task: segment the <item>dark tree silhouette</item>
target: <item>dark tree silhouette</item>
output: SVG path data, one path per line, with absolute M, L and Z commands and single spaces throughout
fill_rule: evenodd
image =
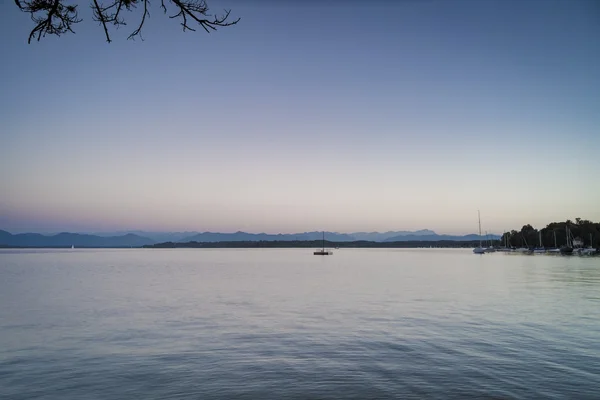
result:
M 28 44 L 34 39 L 38 41 L 47 35 L 54 35 L 59 36 L 68 32 L 74 33 L 73 26 L 83 20 L 78 17 L 77 5 L 67 4 L 70 0 L 14 0 L 21 11 L 29 13 L 35 25 L 28 38 Z M 205 0 L 160 0 L 160 9 L 172 19 L 179 19 L 183 31 L 189 30 L 194 31 L 199 26 L 209 33 L 220 27 L 235 25 L 241 19 L 230 20 L 230 10 L 225 10 L 223 15 L 216 15 L 210 14 L 208 6 Z M 108 4 L 100 0 L 91 0 L 91 7 L 93 11 L 93 19 L 102 25 L 107 42 L 111 42 L 109 30 L 110 25 L 116 28 L 126 24 L 124 13 L 133 11 L 139 7 L 143 9 L 141 17 L 137 26 L 127 38 L 141 37 L 141 31 L 149 14 L 150 0 L 108 0 Z
M 542 232 L 542 244 L 546 247 L 553 247 L 556 240 L 556 245 L 559 246 L 567 243 L 566 231 L 566 227 L 568 227 L 573 237 L 581 239 L 586 246 L 591 246 L 595 248 L 600 248 L 600 223 L 596 223 L 592 221 L 579 218 L 576 218 L 574 222 L 570 220 L 563 222 L 552 222 L 545 227 L 539 230 L 534 229 L 530 224 L 524 225 L 520 231 L 513 230 L 502 235 L 501 240 L 502 244 L 506 243 L 510 246 L 521 246 L 525 245 L 524 238 L 530 246 L 537 246 L 539 238 L 538 233 Z

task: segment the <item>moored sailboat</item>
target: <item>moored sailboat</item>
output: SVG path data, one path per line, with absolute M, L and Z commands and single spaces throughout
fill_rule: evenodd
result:
M 551 254 L 558 254 L 560 253 L 560 249 L 557 244 L 556 230 L 553 231 L 554 241 L 554 248 L 548 250 L 547 252 Z
M 573 253 L 573 248 L 570 239 L 570 231 L 568 225 L 565 225 L 566 235 L 566 245 L 560 248 L 560 253 L 564 255 L 572 255 Z
M 325 245 L 325 238 L 324 236 L 325 232 L 323 232 L 322 245 L 322 249 L 321 249 L 314 251 L 313 255 L 331 255 L 334 253 L 328 250 L 325 250 L 324 243 Z
M 533 250 L 529 248 L 529 246 L 525 237 L 522 233 L 521 236 L 521 238 L 524 245 L 524 246 L 521 247 L 516 249 L 515 251 L 521 254 L 532 254 L 533 252 Z
M 589 234 L 590 240 L 590 245 L 582 250 L 581 253 L 581 255 L 588 256 L 594 255 L 598 252 L 597 251 L 593 246 L 593 237 L 592 233 Z
M 485 253 L 485 249 L 482 247 L 481 232 L 481 225 L 480 212 L 478 209 L 478 216 L 479 236 L 479 247 L 473 249 L 473 253 L 478 254 L 483 254 Z
M 539 233 L 539 247 L 538 247 L 534 249 L 534 253 L 539 254 L 547 253 L 546 252 L 546 250 L 543 245 L 542 238 L 542 234 L 540 230 Z
M 485 250 L 486 253 L 492 253 L 496 252 L 496 248 L 494 248 L 492 238 L 491 240 L 490 236 L 486 230 L 486 241 L 489 242 L 489 245 Z
M 503 247 L 501 247 L 496 251 L 505 252 L 512 252 L 513 250 L 509 245 L 509 232 L 504 232 L 502 236 L 504 240 Z

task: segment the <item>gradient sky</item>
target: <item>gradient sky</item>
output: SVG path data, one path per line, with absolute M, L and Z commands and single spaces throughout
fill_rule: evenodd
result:
M 469 233 L 477 230 L 477 209 L 481 210 L 484 230 L 499 232 L 529 223 L 540 227 L 551 221 L 579 217 L 600 221 L 600 2 L 571 0 L 491 1 L 254 1 L 208 0 L 212 9 L 232 8 L 232 15 L 243 18 L 238 25 L 211 34 L 182 32 L 177 22 L 164 17 L 155 6 L 144 30 L 144 41 L 125 40 L 134 23 L 114 33 L 114 43 L 106 44 L 101 27 L 91 21 L 87 2 L 79 6 L 86 21 L 75 28 L 77 33 L 26 45 L 32 22 L 9 1 L 0 3 L 0 39 L 2 82 L 0 102 L 0 228 L 14 232 L 33 231 L 187 230 L 272 232 L 393 230 L 429 228 L 441 233 Z

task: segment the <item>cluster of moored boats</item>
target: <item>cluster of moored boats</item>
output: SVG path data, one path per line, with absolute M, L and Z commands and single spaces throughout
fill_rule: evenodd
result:
M 598 256 L 600 256 L 600 250 L 590 247 L 573 247 L 565 246 L 558 248 L 544 248 L 540 247 L 532 248 L 522 248 L 500 247 L 479 247 L 474 249 L 473 252 L 477 254 L 500 252 L 515 254 L 523 254 L 532 255 L 536 254 L 557 255 Z
M 570 231 L 568 226 L 566 226 L 566 243 L 563 247 L 558 247 L 556 238 L 556 234 L 554 231 L 554 247 L 550 248 L 543 247 L 541 232 L 539 234 L 539 243 L 538 247 L 523 247 L 519 248 L 511 247 L 506 242 L 503 247 L 495 247 L 491 245 L 488 247 L 484 247 L 481 240 L 481 226 L 480 217 L 478 211 L 479 221 L 479 230 L 480 242 L 479 247 L 474 248 L 473 251 L 476 254 L 481 254 L 499 252 L 518 254 L 525 254 L 530 255 L 537 254 L 560 255 L 595 256 L 600 256 L 600 249 L 592 248 L 592 237 L 590 234 L 590 246 L 586 247 L 583 246 L 583 242 L 574 238 Z

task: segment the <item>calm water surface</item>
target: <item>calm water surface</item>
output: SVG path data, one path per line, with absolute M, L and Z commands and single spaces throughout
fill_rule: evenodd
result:
M 313 257 L 311 249 L 219 250 L 129 250 L 0 251 L 0 399 L 218 399 L 437 398 L 510 398 L 600 399 L 600 259 L 492 254 L 477 257 L 467 250 L 337 250 L 332 257 Z

